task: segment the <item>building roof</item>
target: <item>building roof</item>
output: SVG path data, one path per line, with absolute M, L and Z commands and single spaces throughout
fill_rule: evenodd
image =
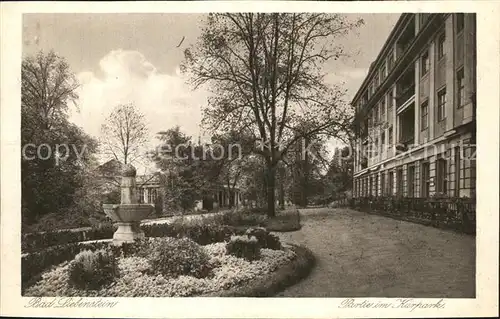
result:
M 116 159 L 112 159 L 100 165 L 96 168 L 97 172 L 101 175 L 111 177 L 120 176 L 121 174 L 122 169 L 124 168 L 124 164 L 117 160 Z
M 360 94 L 366 89 L 369 83 L 378 70 L 377 67 L 383 62 L 382 59 L 386 55 L 387 51 L 391 48 L 394 43 L 399 35 L 399 31 L 402 31 L 401 28 L 412 14 L 413 13 L 402 13 L 395 25 L 391 31 L 382 48 L 376 58 L 371 64 L 368 73 L 354 97 L 351 103 L 353 104 L 360 98 Z

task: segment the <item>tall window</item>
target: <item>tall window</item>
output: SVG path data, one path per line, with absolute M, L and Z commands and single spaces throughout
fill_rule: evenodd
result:
M 372 195 L 373 193 L 373 177 L 369 177 L 369 195 Z
M 428 128 L 428 100 L 427 100 L 423 102 L 421 106 L 421 130 L 424 130 Z
M 430 63 L 429 54 L 427 50 L 422 56 L 421 59 L 421 76 L 422 76 L 426 75 L 429 70 L 430 66 Z
M 385 62 L 381 65 L 380 70 L 380 80 L 381 84 L 382 82 L 385 78 L 387 75 L 386 70 L 386 66 Z
M 465 85 L 464 74 L 464 70 L 462 67 L 457 73 L 456 80 L 457 78 L 457 105 L 459 108 L 465 104 Z
M 456 32 L 459 33 L 464 29 L 464 14 L 462 13 L 457 13 L 456 16 Z
M 383 121 L 385 120 L 386 104 L 385 100 L 385 96 L 381 99 L 380 106 L 381 120 Z
M 429 196 L 430 176 L 430 169 L 429 162 L 425 162 L 421 164 L 421 196 L 423 197 L 427 197 Z
M 437 110 L 438 114 L 437 115 L 438 121 L 441 121 L 445 119 L 445 115 L 446 97 L 446 88 L 444 88 L 438 92 L 437 97 L 438 101 L 437 102 Z
M 385 179 L 386 172 L 382 172 L 381 175 L 381 195 L 384 196 L 385 196 L 387 192 L 386 188 L 386 184 Z
M 378 154 L 378 138 L 376 138 L 374 144 L 374 156 L 377 156 Z
M 379 109 L 377 104 L 374 108 L 373 114 L 374 120 L 374 126 L 378 124 L 379 120 Z
M 378 196 L 378 174 L 376 174 L 375 177 L 375 196 Z
M 393 128 L 394 127 L 390 126 L 388 132 L 388 144 L 392 146 L 393 142 Z
M 446 193 L 447 191 L 447 162 L 446 160 L 441 158 L 442 159 L 438 159 L 437 164 L 437 191 L 441 193 Z
M 382 132 L 381 137 L 381 153 L 382 155 L 385 151 L 386 146 L 385 139 L 385 132 Z
M 444 33 L 439 36 L 437 46 L 437 53 L 438 59 L 441 59 L 445 54 L 445 35 Z
M 403 196 L 403 169 L 398 167 L 396 176 L 397 182 L 397 191 L 396 191 L 398 196 Z
M 460 156 L 461 158 L 460 151 L 460 147 L 456 147 L 454 150 L 454 156 L 455 182 L 455 196 L 459 198 L 460 192 L 460 181 L 461 175 Z
M 388 195 L 393 195 L 394 176 L 393 170 L 389 172 L 388 183 Z
M 388 100 L 388 107 L 387 107 L 389 116 L 392 116 L 393 101 L 393 97 L 392 88 L 390 89 L 390 93 L 388 93 L 387 102 Z
M 410 165 L 409 167 L 408 165 L 407 176 L 407 187 L 408 197 L 415 197 L 414 187 L 415 171 L 415 167 L 414 165 Z

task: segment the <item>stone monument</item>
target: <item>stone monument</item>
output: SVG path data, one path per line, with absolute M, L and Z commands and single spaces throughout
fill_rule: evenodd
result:
M 146 218 L 153 211 L 154 206 L 150 204 L 138 204 L 136 181 L 136 170 L 132 165 L 128 164 L 123 168 L 121 182 L 121 200 L 120 204 L 103 204 L 103 208 L 106 215 L 112 219 L 118 227 L 113 236 L 113 244 L 119 245 L 132 242 L 136 239 L 144 238 L 145 236 L 140 227 L 141 220 Z

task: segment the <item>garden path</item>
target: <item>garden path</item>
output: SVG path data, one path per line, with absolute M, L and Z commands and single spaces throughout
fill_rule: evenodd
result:
M 277 234 L 282 240 L 303 245 L 312 250 L 317 259 L 317 264 L 308 277 L 278 295 L 288 297 L 358 297 L 471 298 L 475 297 L 475 237 L 471 236 L 380 216 L 368 214 L 344 208 L 315 208 L 300 210 L 303 228 L 299 231 Z

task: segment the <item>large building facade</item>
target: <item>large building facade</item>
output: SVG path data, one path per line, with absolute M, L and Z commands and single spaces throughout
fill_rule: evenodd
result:
M 476 15 L 467 13 L 403 13 L 399 19 L 376 59 L 371 66 L 368 74 L 352 102 L 356 112 L 355 124 L 356 132 L 353 193 L 354 197 L 382 196 L 427 197 L 437 196 L 456 197 L 475 197 L 476 163 L 475 159 L 476 129 Z

